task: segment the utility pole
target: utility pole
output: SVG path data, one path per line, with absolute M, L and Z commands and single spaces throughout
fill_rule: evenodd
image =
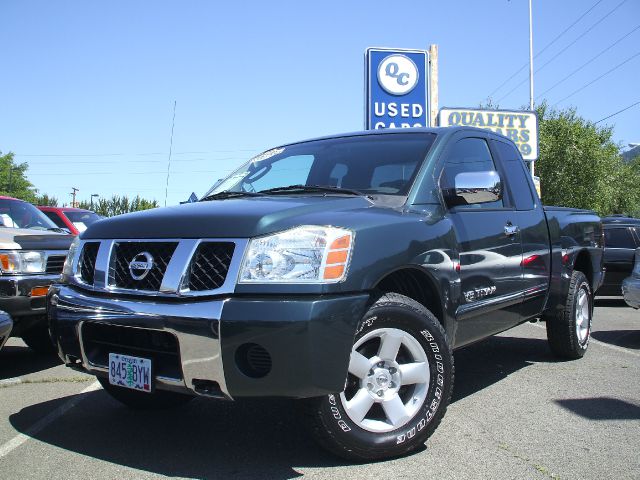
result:
M 166 181 L 165 194 L 164 206 L 166 207 L 167 203 L 168 189 L 170 174 L 170 165 L 172 153 L 173 135 L 174 133 L 175 119 L 176 105 L 178 101 L 174 100 L 173 113 L 171 133 L 170 140 L 170 144 L 168 160 L 167 173 Z
M 70 205 L 74 208 L 76 208 L 76 194 L 79 190 L 78 188 L 74 187 L 72 187 L 72 192 L 69 194 L 72 195 L 72 205 Z
M 534 109 L 534 81 L 533 74 L 534 76 L 533 57 L 533 38 L 532 15 L 532 0 L 529 0 L 529 69 L 530 91 L 530 110 L 533 111 Z M 535 161 L 531 161 L 530 168 L 532 177 L 534 174 L 534 165 Z
M 430 100 L 430 126 L 432 127 L 436 126 L 436 122 L 438 114 L 439 108 L 438 74 L 438 44 L 432 44 L 429 48 L 429 52 L 430 86 L 429 90 Z

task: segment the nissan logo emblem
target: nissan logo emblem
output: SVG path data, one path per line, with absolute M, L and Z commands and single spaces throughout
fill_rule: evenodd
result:
M 148 274 L 154 266 L 154 260 L 152 255 L 148 252 L 144 251 L 136 255 L 129 264 L 129 270 L 131 277 L 135 280 L 143 280 Z

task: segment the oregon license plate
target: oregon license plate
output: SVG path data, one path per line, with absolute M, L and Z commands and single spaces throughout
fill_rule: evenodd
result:
M 113 353 L 109 353 L 109 383 L 113 385 L 132 389 L 145 392 L 151 392 L 151 381 L 152 377 L 151 364 L 151 360 L 143 358 Z

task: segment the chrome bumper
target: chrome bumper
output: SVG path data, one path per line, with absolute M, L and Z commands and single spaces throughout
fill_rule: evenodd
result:
M 220 349 L 219 324 L 224 300 L 212 300 L 183 302 L 124 299 L 104 298 L 86 295 L 68 286 L 55 285 L 49 293 L 48 312 L 53 338 L 57 342 L 60 358 L 69 366 L 102 376 L 107 375 L 107 365 L 98 365 L 88 360 L 83 341 L 82 328 L 88 322 L 107 324 L 131 328 L 168 332 L 177 338 L 182 378 L 155 376 L 156 385 L 164 389 L 183 391 L 187 390 L 195 394 L 230 398 L 225 379 Z

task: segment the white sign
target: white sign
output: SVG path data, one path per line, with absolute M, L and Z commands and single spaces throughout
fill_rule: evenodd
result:
M 468 126 L 487 129 L 507 137 L 517 145 L 524 160 L 530 161 L 538 159 L 538 121 L 536 112 L 526 111 L 492 110 L 455 108 L 442 108 L 439 113 L 439 126 Z
M 401 53 L 387 56 L 379 65 L 377 73 L 378 81 L 384 90 L 388 93 L 394 95 L 404 95 L 412 91 L 418 83 L 419 77 L 419 73 L 416 65 L 411 59 Z

